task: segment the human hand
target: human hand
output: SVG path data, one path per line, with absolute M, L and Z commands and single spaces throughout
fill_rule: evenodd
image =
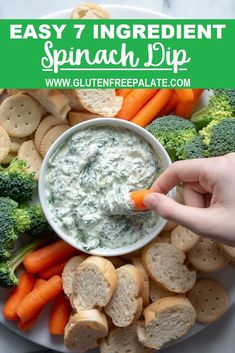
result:
M 199 159 L 175 162 L 164 172 L 160 176 L 155 182 L 151 189 L 155 192 L 144 197 L 144 202 L 147 207 L 156 211 L 164 218 L 175 222 L 182 225 L 200 235 L 205 236 L 220 241 L 229 245 L 235 246 L 235 152 L 222 157 L 203 159 Z M 166 194 L 180 182 L 183 183 L 183 193 L 185 205 L 181 205 L 167 195 Z

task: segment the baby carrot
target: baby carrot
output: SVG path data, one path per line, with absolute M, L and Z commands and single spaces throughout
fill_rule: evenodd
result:
M 64 262 L 58 264 L 45 270 L 39 272 L 38 274 L 39 278 L 41 278 L 47 280 L 51 278 L 51 277 L 55 275 L 59 275 L 60 276 L 62 274 L 64 267 L 67 262 L 68 261 L 64 261 Z
M 31 290 L 32 289 L 35 282 L 35 280 L 34 276 L 26 272 L 23 272 L 19 277 L 19 283 L 17 287 L 13 288 L 3 308 L 3 316 L 8 320 L 16 320 L 18 319 L 17 312 L 17 307 L 28 294 Z
M 68 323 L 71 312 L 72 309 L 69 300 L 63 295 L 65 294 L 60 294 L 55 300 L 50 317 L 49 326 L 49 330 L 50 334 L 55 335 L 63 335 L 65 327 Z
M 193 111 L 197 104 L 201 94 L 202 94 L 203 90 L 199 89 L 194 89 L 193 91 L 194 97 L 192 101 L 185 102 L 181 101 L 178 102 L 175 108 L 175 114 L 176 114 L 184 118 L 188 118 L 192 115 Z
M 180 101 L 183 102 L 193 101 L 194 97 L 194 94 L 192 89 L 176 89 L 175 91 Z
M 131 121 L 132 122 L 142 127 L 144 127 L 148 125 L 159 113 L 168 102 L 170 99 L 173 93 L 173 91 L 169 89 L 160 89 L 152 98 L 135 116 Z
M 143 201 L 145 196 L 151 193 L 153 191 L 146 189 L 142 189 L 134 191 L 133 190 L 130 194 L 130 197 L 132 200 L 136 209 L 139 210 L 145 210 L 147 209 Z
M 51 244 L 39 249 L 32 253 L 26 255 L 23 261 L 23 264 L 26 270 L 31 273 L 37 273 L 69 259 L 79 252 L 74 248 L 62 240 L 61 240 Z
M 17 309 L 17 314 L 21 321 L 27 321 L 36 315 L 49 301 L 57 296 L 63 292 L 62 281 L 59 276 L 54 276 L 39 287 L 34 289 L 27 295 L 19 305 Z
M 159 117 L 164 116 L 166 116 L 173 112 L 175 107 L 176 107 L 178 101 L 178 97 L 174 91 L 172 95 L 172 96 L 168 103 L 168 104 L 165 105 L 158 115 Z
M 38 315 L 39 317 L 41 311 L 40 310 L 37 314 L 27 321 L 25 322 L 19 320 L 18 323 L 18 328 L 24 331 L 29 331 L 31 329 L 38 318 Z M 47 282 L 43 279 L 37 279 L 33 287 L 33 289 L 37 288 Z
M 116 91 L 116 95 L 120 96 L 124 98 L 128 96 L 133 90 L 134 89 L 117 89 Z
M 123 103 L 122 108 L 116 116 L 117 117 L 125 120 L 129 120 L 133 118 L 138 111 L 151 99 L 158 90 L 156 89 L 133 89 L 131 93 L 125 98 L 124 99 Z

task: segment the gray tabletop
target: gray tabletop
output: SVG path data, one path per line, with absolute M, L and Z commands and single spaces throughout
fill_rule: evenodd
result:
M 235 18 L 235 0 L 99 0 L 92 0 L 92 2 L 102 3 L 131 5 L 143 7 L 165 13 L 172 16 L 180 18 Z M 164 350 L 164 353 L 179 353 L 183 352 L 198 353 L 230 353 L 234 352 L 235 313 L 235 306 L 233 306 L 224 316 L 221 320 L 215 323 L 197 335 L 183 342 Z M 52 12 L 72 7 L 79 2 L 75 0 L 39 0 L 35 1 L 29 0 L 0 0 L 0 18 L 37 18 Z M 0 326 L 0 346 L 1 352 L 10 353 L 49 352 L 49 351 L 18 336 L 1 325 Z

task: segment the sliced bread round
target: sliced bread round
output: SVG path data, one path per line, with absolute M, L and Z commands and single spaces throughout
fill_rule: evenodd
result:
M 81 104 L 83 108 L 92 113 L 101 115 L 109 117 L 114 117 L 122 107 L 123 98 L 116 95 L 115 90 L 109 89 L 97 89 L 93 90 L 89 89 L 84 89 L 82 90 L 77 90 L 77 95 Z
M 173 296 L 160 299 L 151 304 L 144 310 L 145 326 L 139 325 L 137 332 L 139 340 L 142 344 L 150 348 L 159 349 L 166 343 L 174 339 L 176 339 L 186 334 L 194 324 L 196 319 L 196 312 L 189 300 L 185 297 L 179 296 Z
M 172 292 L 165 288 L 157 284 L 151 279 L 149 281 L 149 295 L 152 302 L 153 302 L 159 299 L 166 297 L 168 297 L 176 295 L 176 293 Z
M 140 296 L 141 288 L 143 284 L 143 278 L 141 273 L 134 265 L 128 264 L 120 267 L 116 270 L 118 278 L 118 285 L 116 290 L 113 296 L 108 304 L 104 309 L 107 315 L 111 317 L 114 324 L 119 327 L 125 327 L 131 324 L 135 320 L 139 318 L 142 312 L 143 299 Z
M 113 265 L 110 261 L 102 257 L 94 256 L 90 256 L 79 265 L 76 270 L 73 281 L 73 292 L 72 305 L 77 311 L 82 310 L 86 310 L 95 308 L 99 307 L 103 307 L 107 305 L 116 289 L 118 279 L 117 274 Z
M 56 117 L 62 120 L 65 120 L 68 112 L 71 110 L 67 96 L 59 90 L 39 89 L 35 89 L 31 90 L 27 90 L 27 93 L 32 97 L 38 102 L 45 108 L 47 112 L 49 112 Z
M 116 328 L 111 330 L 109 334 L 106 338 L 100 340 L 100 344 L 99 345 L 100 349 L 100 353 L 149 353 L 153 352 L 153 350 L 144 346 L 139 342 L 137 332 L 137 322 L 125 328 Z
M 71 297 L 73 294 L 73 281 L 75 272 L 77 268 L 86 258 L 85 254 L 80 256 L 75 256 L 70 259 L 66 264 L 63 271 L 62 276 L 63 288 L 64 292 L 69 299 L 71 299 Z
M 109 19 L 110 17 L 110 15 L 108 11 L 100 6 L 96 4 L 90 3 L 82 3 L 75 7 L 71 15 L 71 18 L 74 19 Z
M 104 314 L 95 309 L 91 310 L 86 310 L 78 312 L 71 316 L 69 321 L 65 328 L 64 340 L 65 346 L 69 349 L 78 351 L 82 353 L 94 348 L 98 347 L 98 339 L 107 336 L 108 332 L 108 326 L 106 318 Z
M 149 278 L 147 272 L 146 272 L 141 259 L 140 257 L 133 257 L 131 261 L 133 265 L 137 267 L 140 271 L 141 274 L 143 278 L 142 277 L 143 284 L 140 291 L 140 294 L 143 300 L 143 306 L 145 307 L 149 305 Z
M 186 256 L 183 251 L 180 250 L 171 244 L 154 242 L 156 243 L 152 243 L 144 249 L 142 257 L 144 266 L 149 275 L 156 283 L 173 292 L 180 293 L 184 293 L 188 291 L 194 285 L 196 278 L 196 271 L 189 271 L 187 267 L 183 264 Z

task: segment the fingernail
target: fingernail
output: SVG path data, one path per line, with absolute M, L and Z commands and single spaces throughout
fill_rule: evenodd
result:
M 157 196 L 154 194 L 149 194 L 151 195 L 146 195 L 144 198 L 144 204 L 150 209 L 155 209 L 156 207 L 157 200 Z

